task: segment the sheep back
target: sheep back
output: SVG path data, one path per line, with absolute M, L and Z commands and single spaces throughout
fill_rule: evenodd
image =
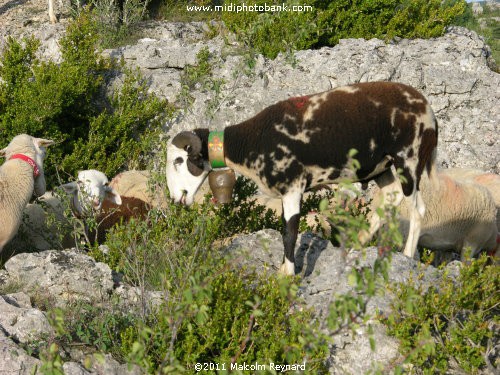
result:
M 422 230 L 418 245 L 437 250 L 453 250 L 463 253 L 466 248 L 470 247 L 474 256 L 481 250 L 495 250 L 497 233 L 496 222 L 496 207 L 490 192 L 485 187 L 470 183 L 461 183 L 442 173 L 437 173 L 437 181 L 431 182 L 424 173 L 421 184 L 421 190 L 426 209 L 422 224 Z M 409 223 L 409 210 L 403 198 L 400 208 L 401 229 L 404 235 L 407 235 Z

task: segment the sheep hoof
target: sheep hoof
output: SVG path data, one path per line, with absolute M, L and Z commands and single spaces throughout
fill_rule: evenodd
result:
M 280 266 L 280 268 L 278 272 L 280 275 L 289 276 L 294 276 L 295 274 L 295 270 L 294 263 L 293 263 L 286 259 L 284 263 Z

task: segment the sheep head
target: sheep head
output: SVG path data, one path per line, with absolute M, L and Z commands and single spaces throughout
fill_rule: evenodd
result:
M 207 175 L 210 169 L 208 162 L 202 155 L 202 141 L 196 133 L 185 131 L 176 135 L 172 140 L 167 149 L 167 162 L 166 171 L 167 183 L 171 197 L 175 203 L 180 203 L 190 206 L 193 202 L 195 193 L 203 182 Z
M 83 217 L 94 211 L 98 211 L 101 209 L 103 201 L 107 200 L 117 205 L 121 205 L 122 201 L 120 195 L 110 186 L 107 178 L 104 173 L 96 170 L 79 171 L 77 181 L 67 183 L 61 186 L 70 196 L 71 205 L 75 215 L 79 217 Z
M 6 148 L 0 150 L 0 156 L 4 156 L 8 160 L 13 154 L 23 154 L 34 160 L 39 170 L 39 176 L 35 177 L 34 192 L 35 196 L 40 196 L 44 194 L 46 189 L 46 185 L 43 170 L 43 163 L 46 153 L 46 147 L 54 144 L 55 142 L 51 140 L 40 138 L 36 138 L 26 134 L 22 134 L 14 137 Z

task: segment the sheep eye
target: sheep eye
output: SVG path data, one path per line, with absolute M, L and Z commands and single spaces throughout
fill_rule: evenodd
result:
M 183 158 L 181 157 L 177 157 L 174 161 L 174 165 L 179 165 L 183 163 Z

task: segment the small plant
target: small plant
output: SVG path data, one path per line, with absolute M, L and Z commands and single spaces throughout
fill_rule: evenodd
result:
M 197 59 L 196 65 L 188 65 L 185 67 L 181 77 L 181 91 L 178 95 L 177 99 L 182 109 L 187 110 L 193 103 L 194 99 L 190 92 L 196 89 L 206 91 L 210 91 L 213 95 L 207 105 L 206 113 L 208 117 L 212 118 L 222 102 L 221 94 L 224 83 L 224 79 L 217 79 L 213 77 L 213 61 L 211 61 L 211 55 L 207 47 L 203 47 L 196 55 Z
M 187 365 L 199 362 L 225 363 L 228 371 L 231 363 L 297 363 L 307 362 L 307 370 L 316 373 L 326 373 L 323 361 L 327 348 L 325 338 L 316 331 L 315 325 L 310 323 L 311 313 L 307 310 L 301 311 L 292 307 L 297 303 L 295 295 L 297 288 L 287 279 L 279 279 L 275 277 L 259 276 L 251 272 L 235 272 L 222 267 L 206 278 L 200 278 L 199 273 L 193 274 L 184 289 L 169 291 L 176 296 L 174 304 L 169 302 L 148 320 L 144 329 L 132 328 L 123 334 L 123 341 L 128 347 L 127 351 L 134 353 L 135 361 L 149 372 L 176 373 L 195 373 L 194 369 Z
M 229 237 L 236 233 L 251 233 L 266 228 L 270 229 L 281 230 L 282 224 L 280 218 L 277 217 L 275 212 L 261 205 L 257 204 L 255 199 L 251 197 L 257 193 L 257 186 L 252 181 L 240 176 L 236 181 L 232 202 L 219 206 L 212 206 L 213 212 L 220 221 L 220 229 L 218 233 L 218 238 L 222 238 Z
M 498 266 L 489 264 L 489 257 L 483 256 L 476 260 L 471 260 L 461 268 L 460 275 L 456 281 L 445 274 L 439 284 L 431 286 L 426 290 L 412 282 L 397 287 L 392 313 L 385 321 L 390 333 L 401 341 L 400 349 L 405 356 L 405 364 L 412 364 L 427 374 L 445 373 L 452 363 L 468 373 L 476 373 L 487 366 L 498 367 L 498 363 L 491 364 L 489 356 L 494 333 L 491 327 L 499 326 L 499 310 L 500 270 Z
M 151 1 L 149 0 L 125 0 L 121 1 L 107 0 L 90 0 L 89 5 L 92 9 L 91 14 L 97 25 L 99 32 L 100 43 L 102 47 L 109 48 L 121 45 L 135 33 L 136 33 L 138 24 L 147 17 L 148 7 Z M 87 12 L 86 10 L 82 10 L 78 13 Z

